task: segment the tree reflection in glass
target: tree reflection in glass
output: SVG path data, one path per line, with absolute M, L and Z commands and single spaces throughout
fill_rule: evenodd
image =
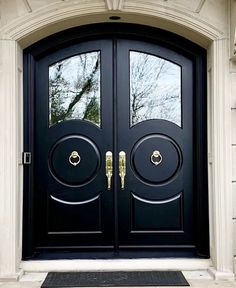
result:
M 162 119 L 170 121 L 181 127 L 181 67 L 169 61 L 149 54 L 132 51 L 130 53 L 130 116 L 131 126 L 148 119 Z
M 49 122 L 50 126 L 66 120 L 74 119 L 78 119 L 90 121 L 100 127 L 100 52 L 91 52 L 82 54 L 60 61 L 49 67 Z

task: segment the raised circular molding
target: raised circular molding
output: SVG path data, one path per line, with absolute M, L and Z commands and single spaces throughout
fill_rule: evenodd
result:
M 68 186 L 80 187 L 85 185 L 92 181 L 97 175 L 100 165 L 101 159 L 99 151 L 95 143 L 88 138 L 84 136 L 78 135 L 69 135 L 58 140 L 52 147 L 49 153 L 48 160 L 49 169 L 52 175 L 57 181 L 63 185 Z
M 131 161 L 132 169 L 137 177 L 145 183 L 153 185 L 164 185 L 170 182 L 177 177 L 182 166 L 183 159 L 181 150 L 178 145 L 174 140 L 167 136 L 160 134 L 152 134 L 144 137 L 137 141 L 132 150 L 131 155 Z

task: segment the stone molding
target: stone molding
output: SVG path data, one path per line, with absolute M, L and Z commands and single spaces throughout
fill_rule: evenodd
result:
M 233 269 L 233 264 L 231 259 L 233 254 L 233 241 L 232 218 L 233 214 L 232 207 L 232 172 L 231 165 L 226 164 L 231 162 L 232 157 L 231 144 L 231 106 L 229 72 L 229 54 L 228 50 L 229 46 L 229 41 L 225 39 L 223 40 L 216 40 L 213 42 L 212 69 L 212 75 L 213 89 L 211 97 L 211 103 L 212 125 L 209 129 L 212 143 L 212 149 L 211 153 L 212 157 L 212 173 L 213 177 L 212 181 L 213 185 L 211 199 L 212 210 L 210 213 L 211 225 L 215 226 L 214 237 L 212 240 L 214 239 L 215 253 L 215 258 L 214 265 L 217 272 L 232 273 Z
M 20 176 L 18 164 L 18 147 L 22 147 L 19 142 L 18 131 L 18 120 L 19 112 L 23 112 L 18 110 L 19 98 L 23 95 L 19 95 L 19 90 L 20 85 L 18 75 L 19 71 L 18 58 L 18 45 L 16 41 L 10 40 L 0 40 L 0 68 L 0 119 L 1 123 L 0 134 L 0 187 L 0 244 L 0 275 L 11 277 L 18 271 L 19 256 L 19 245 L 21 245 L 21 233 L 17 233 L 21 218 L 20 213 L 21 209 L 18 206 L 18 202 L 21 206 L 21 199 L 22 189 L 19 189 L 18 184 L 18 177 Z
M 58 261 L 54 260 L 38 261 L 25 261 L 21 263 L 21 268 L 26 271 L 30 272 L 61 271 L 91 271 L 89 270 L 98 271 L 121 271 L 122 269 L 126 271 L 131 271 L 138 270 L 136 271 L 149 270 L 207 270 L 212 265 L 211 260 L 207 259 L 180 259 L 182 258 L 174 259 L 165 259 L 160 259 L 101 259 L 85 260 L 87 259 L 77 260 L 62 260 Z
M 108 10 L 122 10 L 124 2 L 124 0 L 105 0 L 106 6 Z
M 210 40 L 227 37 L 227 31 L 223 31 L 217 26 L 212 24 L 196 12 L 183 9 L 183 7 L 171 5 L 164 1 L 128 0 L 102 0 L 96 0 L 92 1 L 76 1 L 71 4 L 71 1 L 64 1 L 53 3 L 42 8 L 31 12 L 17 18 L 0 29 L 0 39 L 10 39 L 19 41 L 32 33 L 38 32 L 46 27 L 51 26 L 61 21 L 61 20 L 71 22 L 71 26 L 80 25 L 87 22 L 83 19 L 75 24 L 73 20 L 79 16 L 91 17 L 90 22 L 92 23 L 97 22 L 96 15 L 103 14 L 104 16 L 100 21 L 102 22 L 110 20 L 107 18 L 112 11 L 122 12 L 125 22 L 125 16 L 128 15 L 134 15 L 144 16 L 144 15 L 156 17 L 160 20 L 169 21 L 191 30 L 200 33 L 199 37 L 207 38 Z M 181 29 L 179 29 L 179 33 L 181 34 Z M 95 17 L 95 21 L 91 19 Z

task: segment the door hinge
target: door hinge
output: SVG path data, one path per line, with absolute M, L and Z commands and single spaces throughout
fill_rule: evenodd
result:
M 31 157 L 31 152 L 23 152 L 23 164 L 26 165 L 30 165 L 31 164 L 31 160 L 32 156 Z

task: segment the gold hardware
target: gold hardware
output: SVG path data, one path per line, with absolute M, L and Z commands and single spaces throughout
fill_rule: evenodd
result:
M 122 152 L 119 152 L 119 175 L 121 179 L 121 188 L 123 191 L 125 184 L 126 168 L 126 153 L 124 151 L 120 151 Z
M 106 168 L 107 184 L 107 189 L 110 190 L 111 188 L 111 181 L 113 169 L 112 158 L 112 153 L 111 151 L 107 151 L 106 154 Z
M 151 156 L 151 162 L 155 165 L 157 166 L 158 165 L 162 162 L 163 159 L 161 153 L 157 150 L 153 151 L 153 152 Z
M 76 166 L 80 163 L 81 159 L 81 158 L 78 152 L 76 151 L 72 151 L 70 156 L 69 157 L 69 163 L 73 165 L 74 166 Z

